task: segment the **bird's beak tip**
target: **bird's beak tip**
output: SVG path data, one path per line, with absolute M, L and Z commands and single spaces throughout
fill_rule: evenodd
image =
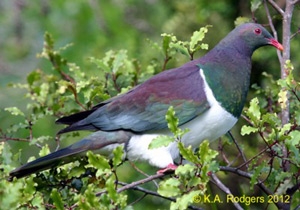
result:
M 273 39 L 269 39 L 269 44 L 274 46 L 275 47 L 279 50 L 282 51 L 284 50 L 284 48 L 281 43 L 280 43 L 276 40 L 272 38 Z

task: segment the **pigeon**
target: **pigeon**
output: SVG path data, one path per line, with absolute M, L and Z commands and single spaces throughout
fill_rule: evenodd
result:
M 176 140 L 168 145 L 153 149 L 149 149 L 149 145 L 154 138 L 163 135 L 172 135 L 168 128 L 165 116 L 168 110 L 172 106 L 179 120 L 179 128 L 190 130 L 182 137 L 181 142 L 186 146 L 190 146 L 195 149 L 205 140 L 212 141 L 227 133 L 238 121 L 245 103 L 250 84 L 251 64 L 251 58 L 254 51 L 263 46 L 270 45 L 282 51 L 283 47 L 262 25 L 254 23 L 246 23 L 236 27 L 212 49 L 208 53 L 177 68 L 166 70 L 154 76 L 125 93 L 100 103 L 91 109 L 58 119 L 57 123 L 69 125 L 58 133 L 61 134 L 73 131 L 88 130 L 94 132 L 82 140 L 62 149 L 28 163 L 10 172 L 10 179 L 19 178 L 66 163 L 83 156 L 90 150 L 109 157 L 115 148 L 122 145 L 124 149 L 124 160 L 145 162 L 160 169 L 157 173 L 164 173 L 177 169 L 175 161 L 180 155 Z

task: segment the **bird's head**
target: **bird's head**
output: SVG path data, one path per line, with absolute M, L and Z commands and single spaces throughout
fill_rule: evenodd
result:
M 234 31 L 236 31 L 239 33 L 236 33 L 245 43 L 253 51 L 260 47 L 267 45 L 271 45 L 275 47 L 279 50 L 281 51 L 283 50 L 283 46 L 276 40 L 273 37 L 264 27 L 259 24 L 251 23 L 247 23 L 241 25 L 237 27 Z

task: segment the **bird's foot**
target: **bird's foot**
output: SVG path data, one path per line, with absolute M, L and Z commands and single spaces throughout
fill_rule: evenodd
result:
M 175 165 L 171 163 L 169 164 L 168 164 L 166 168 L 162 169 L 157 171 L 157 174 L 164 174 L 168 173 L 173 172 L 177 169 L 178 166 Z

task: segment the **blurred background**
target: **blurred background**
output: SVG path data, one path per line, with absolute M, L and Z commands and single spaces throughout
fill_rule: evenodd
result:
M 50 72 L 52 68 L 48 60 L 37 58 L 36 54 L 42 52 L 44 35 L 46 31 L 53 35 L 56 49 L 72 42 L 72 46 L 63 52 L 64 57 L 80 66 L 82 70 L 92 75 L 96 74 L 95 67 L 89 62 L 88 57 L 102 58 L 108 50 L 114 50 L 127 49 L 129 57 L 133 57 L 140 61 L 142 67 L 153 60 L 157 60 L 163 63 L 163 59 L 151 46 L 149 42 L 161 43 L 161 33 L 172 33 L 182 40 L 187 40 L 193 32 L 203 26 L 212 25 L 204 41 L 209 44 L 209 50 L 215 45 L 230 31 L 235 27 L 235 22 L 238 17 L 244 17 L 250 19 L 254 18 L 261 24 L 269 24 L 263 6 L 252 15 L 250 1 L 240 0 L 193 0 L 186 1 L 178 0 L 87 0 L 64 1 L 60 0 L 53 1 L 43 0 L 31 1 L 27 0 L 1 0 L 0 5 L 0 119 L 0 128 L 4 130 L 18 122 L 18 117 L 12 118 L 10 114 L 2 109 L 11 106 L 16 106 L 26 113 L 26 100 L 23 90 L 9 87 L 10 83 L 26 83 L 26 76 L 33 70 L 40 69 L 45 72 Z M 280 68 L 276 53 L 273 48 L 262 48 L 253 55 L 253 69 L 251 83 L 261 86 L 267 85 L 261 73 L 267 72 L 273 75 L 276 80 L 280 77 Z M 35 135 L 47 135 L 54 136 L 61 127 L 54 124 L 56 118 L 44 119 L 35 125 Z M 291 48 L 292 61 L 299 76 L 300 56 L 300 43 L 297 36 L 292 41 Z M 278 14 L 270 8 L 274 23 L 281 42 L 281 20 Z M 167 68 L 176 67 L 188 61 L 188 59 L 180 56 L 175 58 L 168 64 Z M 297 32 L 299 25 L 299 6 L 295 8 L 292 33 Z M 167 202 L 149 198 L 149 205 L 155 203 L 162 205 Z M 34 154 L 29 150 L 24 155 L 24 159 Z M 18 147 L 28 147 L 27 143 L 19 143 Z M 28 132 L 25 130 L 20 136 L 28 136 Z M 249 144 L 253 147 L 257 146 L 255 140 Z M 279 0 L 278 4 L 284 7 L 284 1 Z M 196 58 L 207 52 L 203 51 L 198 53 Z M 239 125 L 234 130 L 239 134 Z M 212 146 L 218 148 L 218 141 Z M 254 97 L 252 91 L 248 98 Z

